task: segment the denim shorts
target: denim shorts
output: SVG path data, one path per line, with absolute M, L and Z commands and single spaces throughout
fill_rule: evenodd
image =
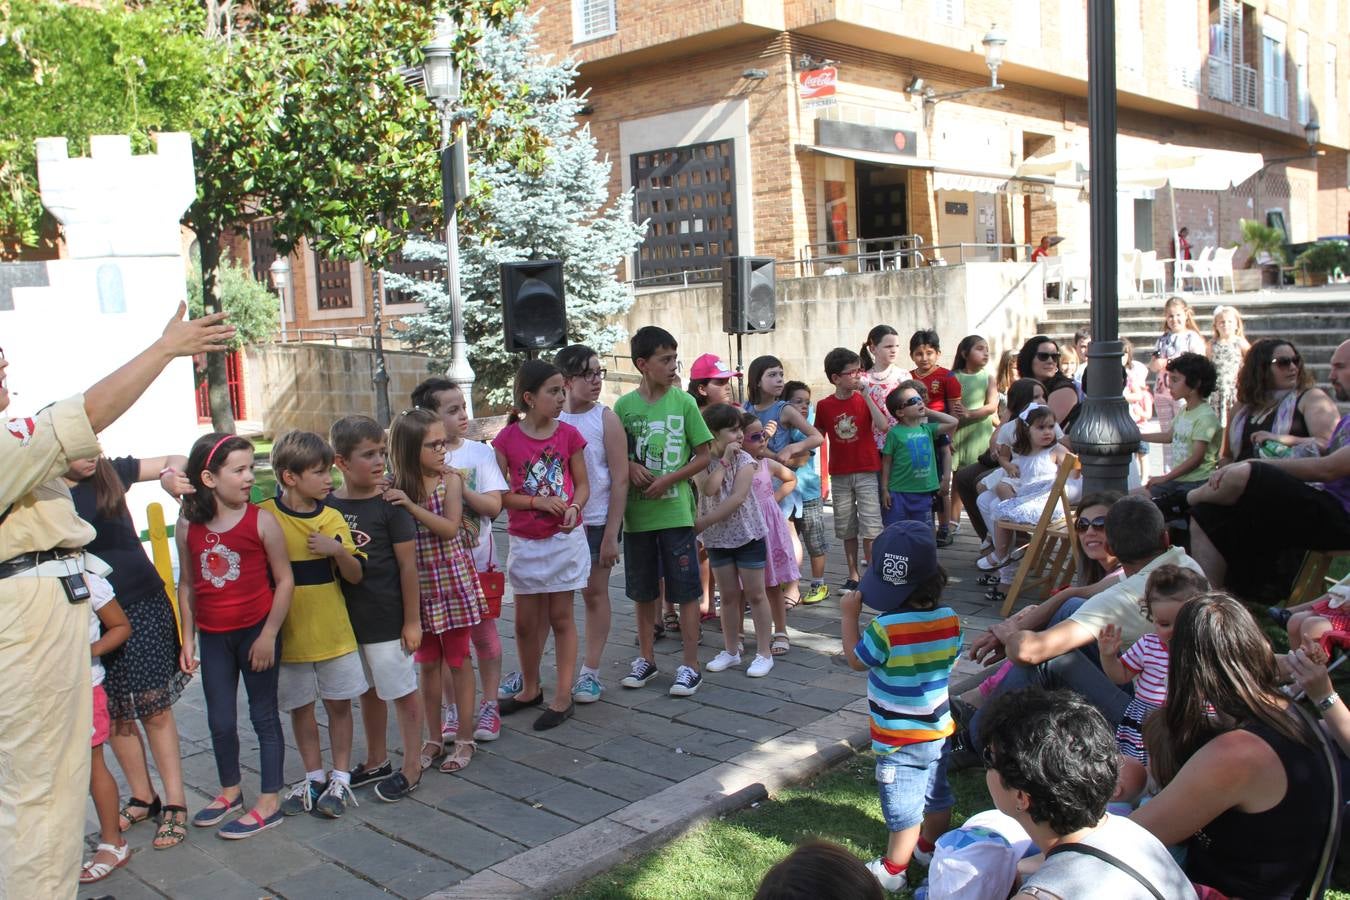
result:
M 660 580 L 665 579 L 666 602 L 682 604 L 700 600 L 703 592 L 693 528 L 686 526 L 649 531 L 625 533 L 623 543 L 623 555 L 625 568 L 626 592 L 629 599 L 639 603 L 654 602 L 660 595 Z
M 599 566 L 600 553 L 606 525 L 584 525 L 586 535 L 592 568 Z M 618 537 L 619 543 L 622 548 L 623 536 L 621 528 Z
M 753 540 L 735 548 L 723 548 L 705 547 L 710 567 L 717 568 L 733 564 L 742 569 L 765 569 L 767 560 L 767 546 L 764 538 Z
M 955 799 L 947 778 L 948 741 L 943 739 L 903 745 L 893 752 L 878 756 L 875 772 L 883 815 L 889 832 L 900 832 L 920 824 L 925 813 L 952 809 Z

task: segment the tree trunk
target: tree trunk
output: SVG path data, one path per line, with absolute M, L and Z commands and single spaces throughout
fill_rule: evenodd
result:
M 207 353 L 207 367 L 206 371 L 209 403 L 214 431 L 234 434 L 236 427 L 229 395 L 228 375 L 226 357 L 224 352 Z M 209 229 L 202 229 L 198 233 L 204 309 L 209 313 L 221 311 L 222 306 L 217 275 L 220 259 L 220 236 Z

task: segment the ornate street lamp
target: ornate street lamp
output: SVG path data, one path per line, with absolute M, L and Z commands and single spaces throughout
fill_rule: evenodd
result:
M 287 341 L 287 304 L 292 295 L 293 283 L 291 279 L 291 267 L 287 256 L 278 254 L 269 267 L 269 273 L 272 284 L 280 297 L 280 338 L 283 343 Z

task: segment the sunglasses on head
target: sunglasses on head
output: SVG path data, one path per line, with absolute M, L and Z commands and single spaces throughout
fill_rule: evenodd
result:
M 1292 368 L 1301 366 L 1301 358 L 1296 355 L 1292 356 L 1280 356 L 1271 358 L 1271 365 L 1283 368 Z
M 1106 516 L 1103 515 L 1093 519 L 1090 519 L 1081 517 L 1076 520 L 1075 527 L 1079 532 L 1085 532 L 1092 528 L 1103 530 L 1106 523 Z
M 1056 351 L 1055 352 L 1037 351 L 1035 356 L 1037 360 L 1042 362 L 1059 361 L 1061 357 L 1060 353 Z

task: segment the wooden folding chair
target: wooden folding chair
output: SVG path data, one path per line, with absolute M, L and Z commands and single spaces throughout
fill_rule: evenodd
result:
M 1072 512 L 1065 490 L 1069 478 L 1079 467 L 1079 459 L 1073 454 L 1067 454 L 1061 464 L 1042 513 L 1035 526 L 1012 523 L 998 525 L 1016 532 L 1029 533 L 1031 537 L 1001 609 L 1001 615 L 1006 618 L 1023 592 L 1035 590 L 1041 597 L 1046 597 L 1070 581 L 1076 568 L 1072 529 L 1073 525 Z M 1055 507 L 1062 508 L 1062 517 L 1055 522 Z
M 1315 600 L 1325 593 L 1328 584 L 1327 573 L 1335 559 L 1342 556 L 1350 555 L 1350 550 L 1342 551 L 1310 551 L 1306 553 L 1285 605 L 1294 606 Z

